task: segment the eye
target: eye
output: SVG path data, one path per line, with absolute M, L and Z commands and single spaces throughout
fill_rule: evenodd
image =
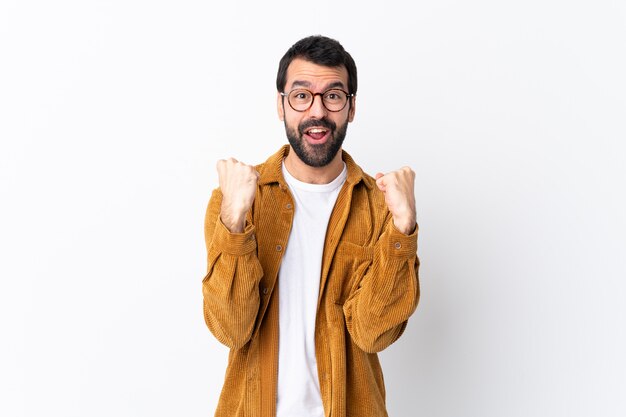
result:
M 329 90 L 331 91 L 327 91 L 324 95 L 324 99 L 330 101 L 341 101 L 344 99 L 345 95 L 342 91 L 338 90 Z
M 290 93 L 290 99 L 297 102 L 306 102 L 310 100 L 312 95 L 309 91 L 305 90 L 295 90 Z

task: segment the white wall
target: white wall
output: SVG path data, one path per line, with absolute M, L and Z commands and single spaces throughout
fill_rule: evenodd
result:
M 320 33 L 337 38 L 353 54 L 359 68 L 358 116 L 349 129 L 345 147 L 369 173 L 410 165 L 416 170 L 419 212 L 422 300 L 403 338 L 382 354 L 391 416 L 467 417 L 538 416 L 622 416 L 626 414 L 626 218 L 626 126 L 626 4 L 616 1 L 445 1 L 365 4 L 361 2 L 237 2 L 215 5 L 205 1 L 3 1 L 0 6 L 0 412 L 1 416 L 212 416 L 228 354 L 209 334 L 202 319 L 200 283 L 205 269 L 203 218 L 210 191 L 216 185 L 215 160 L 232 155 L 250 163 L 259 163 L 286 141 L 276 114 L 274 81 L 278 60 L 290 45 L 303 36 Z

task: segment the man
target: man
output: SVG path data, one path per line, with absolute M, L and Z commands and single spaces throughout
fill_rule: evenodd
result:
M 355 62 L 336 40 L 314 35 L 295 43 L 280 61 L 277 79 L 278 118 L 284 123 L 289 143 L 256 168 L 233 159 L 218 161 L 219 189 L 214 190 L 206 213 L 205 232 L 208 255 L 208 272 L 203 281 L 205 323 L 218 340 L 230 348 L 229 363 L 215 416 L 304 417 L 386 416 L 385 389 L 377 354 L 400 337 L 419 299 L 416 214 L 413 171 L 407 167 L 372 179 L 341 149 L 348 123 L 354 119 L 357 78 Z

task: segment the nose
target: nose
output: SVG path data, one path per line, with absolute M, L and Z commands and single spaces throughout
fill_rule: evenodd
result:
M 313 97 L 313 101 L 311 106 L 309 109 L 309 115 L 313 118 L 320 119 L 327 115 L 327 111 L 323 104 L 322 96 L 321 94 L 317 94 Z

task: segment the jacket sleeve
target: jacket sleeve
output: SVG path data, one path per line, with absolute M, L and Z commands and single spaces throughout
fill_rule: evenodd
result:
M 259 308 L 259 283 L 263 273 L 262 268 L 257 256 L 257 246 L 255 236 L 255 228 L 248 217 L 243 233 L 231 233 L 221 221 L 220 214 L 222 195 L 218 188 L 211 195 L 205 218 L 205 238 L 207 250 L 207 273 L 202 282 L 204 318 L 209 329 L 220 342 L 232 349 L 238 349 L 246 344 L 251 337 Z
M 372 263 L 344 304 L 343 308 L 347 328 L 355 344 L 365 351 L 371 353 L 382 351 L 398 339 L 406 327 L 408 319 L 416 309 L 420 295 L 418 274 L 419 262 L 417 255 L 417 225 L 412 235 L 405 235 L 396 229 L 389 214 L 383 232 L 375 245 Z

